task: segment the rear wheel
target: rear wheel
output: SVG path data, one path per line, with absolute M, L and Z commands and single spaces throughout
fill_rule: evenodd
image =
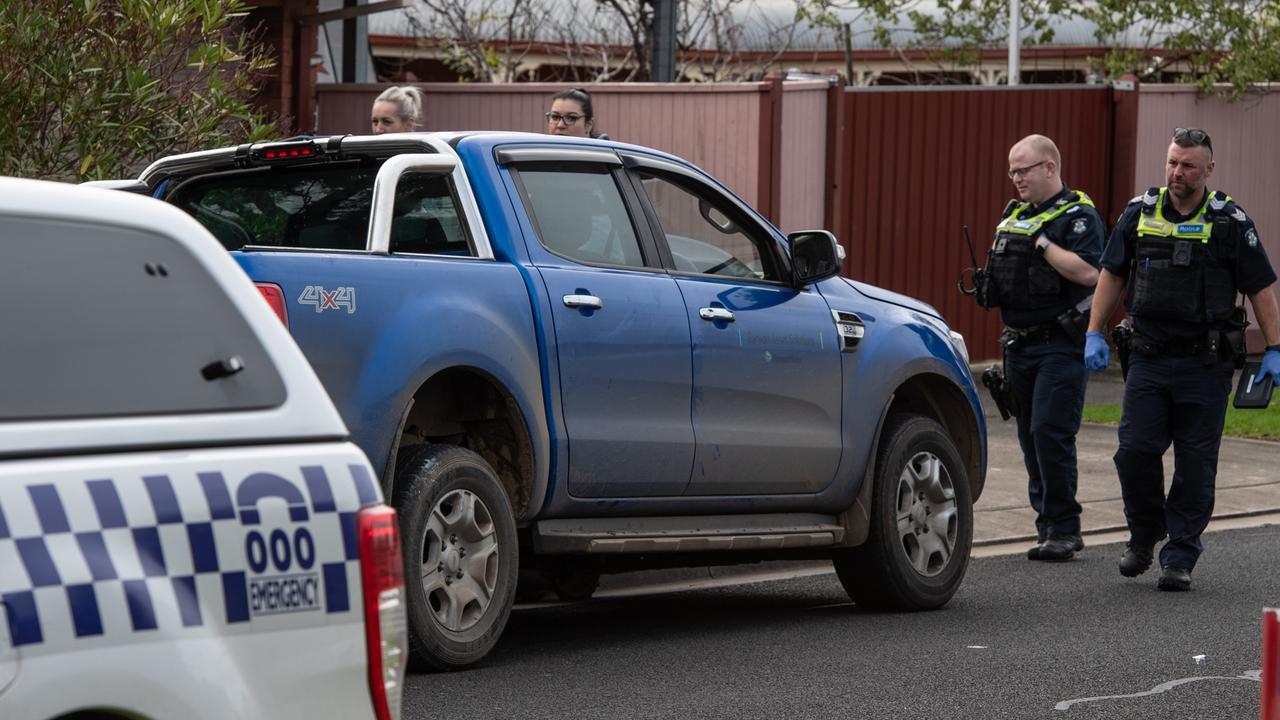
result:
M 399 461 L 393 502 L 401 520 L 411 649 L 414 659 L 441 670 L 461 668 L 481 660 L 495 646 L 505 626 L 514 598 L 519 563 L 515 522 L 507 495 L 492 468 L 478 455 L 466 449 L 444 445 L 427 445 L 405 449 Z
M 904 611 L 932 609 L 945 605 L 957 590 L 966 572 L 972 541 L 972 504 L 964 465 L 950 437 L 935 420 L 917 415 L 897 415 L 889 417 L 881 440 L 871 498 L 871 528 L 866 544 L 839 551 L 834 560 L 838 576 L 852 600 L 867 608 Z

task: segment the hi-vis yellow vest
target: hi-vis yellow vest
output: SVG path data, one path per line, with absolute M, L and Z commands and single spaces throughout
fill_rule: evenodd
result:
M 1019 203 L 1008 212 L 996 228 L 995 240 L 988 258 L 988 275 L 995 287 L 999 306 L 1007 310 L 1034 311 L 1060 306 L 1070 300 L 1071 286 L 1034 249 L 1035 239 L 1046 225 L 1079 205 L 1094 207 L 1093 201 L 1083 192 L 1075 191 L 1074 196 L 1069 194 L 1045 210 L 1030 218 L 1019 219 L 1018 215 L 1031 207 L 1031 203 Z
M 1184 222 L 1171 222 L 1162 215 L 1168 188 L 1151 188 L 1142 198 L 1143 208 L 1138 217 L 1137 235 L 1127 288 L 1127 310 L 1134 316 L 1156 320 L 1168 320 L 1186 323 L 1218 323 L 1230 317 L 1234 306 L 1236 288 L 1230 268 L 1219 266 L 1210 250 L 1215 226 L 1227 222 L 1227 208 L 1232 198 L 1220 192 L 1208 193 L 1194 216 Z
M 1138 237 L 1147 236 L 1171 237 L 1194 240 L 1204 243 L 1208 243 L 1212 234 L 1213 224 L 1212 218 L 1208 217 L 1213 204 L 1213 212 L 1220 212 L 1231 200 L 1230 196 L 1220 193 L 1207 193 L 1204 201 L 1194 217 L 1184 222 L 1178 223 L 1170 222 L 1163 217 L 1162 211 L 1167 191 L 1166 187 L 1160 187 L 1154 205 L 1145 202 L 1150 193 L 1144 198 L 1144 208 L 1139 217 L 1138 228 Z

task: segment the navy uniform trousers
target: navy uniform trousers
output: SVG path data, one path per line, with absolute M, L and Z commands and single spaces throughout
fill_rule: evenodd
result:
M 1127 521 L 1134 544 L 1153 545 L 1167 534 L 1170 539 L 1160 551 L 1160 565 L 1193 569 L 1203 547 L 1199 538 L 1211 518 L 1219 447 L 1234 368 L 1230 358 L 1206 365 L 1200 356 L 1182 357 L 1133 353 L 1125 384 L 1122 419 L 1119 430 L 1119 448 L 1113 457 L 1121 485 Z M 1172 441 L 1174 449 L 1174 477 L 1166 499 L 1162 457 Z
M 1079 535 L 1081 507 L 1076 500 L 1077 474 L 1076 437 L 1081 421 L 1088 372 L 1081 360 L 1083 350 L 1063 336 L 1045 344 L 1027 344 L 1005 354 L 1005 365 L 1011 389 L 1018 405 L 1017 430 L 1027 472 L 1030 503 L 1037 514 L 1036 525 L 1039 539 L 1043 540 L 1052 535 Z

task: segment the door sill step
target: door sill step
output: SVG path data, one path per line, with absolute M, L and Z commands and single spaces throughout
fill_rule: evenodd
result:
M 533 529 L 534 551 L 539 554 L 617 554 L 781 550 L 831 546 L 843 541 L 845 531 L 834 516 L 809 513 L 775 513 L 756 515 L 555 519 L 536 522 Z

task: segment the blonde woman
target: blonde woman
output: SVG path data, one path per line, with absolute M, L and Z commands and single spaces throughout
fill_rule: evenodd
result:
M 371 113 L 372 133 L 376 135 L 395 132 L 407 132 L 415 130 L 421 119 L 423 100 L 422 93 L 417 88 L 393 86 L 383 91 L 374 102 Z

